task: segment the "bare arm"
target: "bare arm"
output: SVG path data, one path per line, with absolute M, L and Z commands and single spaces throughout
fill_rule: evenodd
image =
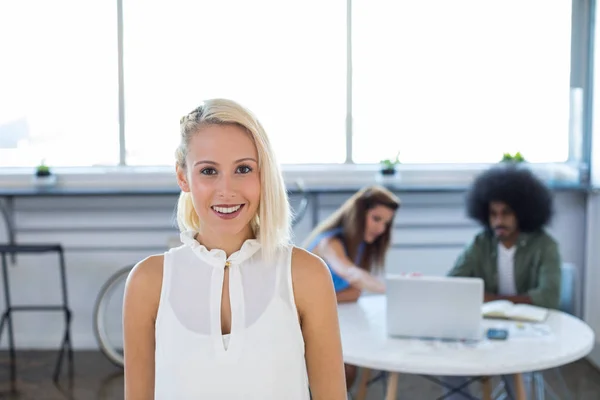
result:
M 351 286 L 347 288 L 342 290 L 341 290 L 336 293 L 336 296 L 338 303 L 341 303 L 356 302 L 359 298 L 361 294 L 361 291 L 355 287 Z
M 340 239 L 336 238 L 330 238 L 324 240 L 317 246 L 319 254 L 330 266 L 338 275 L 350 283 L 355 288 L 361 290 L 366 290 L 377 293 L 385 293 L 385 284 L 373 276 L 368 272 L 357 266 L 347 256 L 343 245 Z
M 126 284 L 123 307 L 124 351 L 125 400 L 154 400 L 155 336 L 155 320 L 159 304 L 162 280 L 163 256 L 152 256 L 142 261 L 135 266 L 129 275 Z
M 292 257 L 292 275 L 294 295 L 301 323 L 303 336 L 305 344 L 305 355 L 310 388 L 313 400 L 347 400 L 347 395 L 341 341 L 338 318 L 336 297 L 329 271 L 323 261 L 314 255 L 304 250 L 295 248 Z

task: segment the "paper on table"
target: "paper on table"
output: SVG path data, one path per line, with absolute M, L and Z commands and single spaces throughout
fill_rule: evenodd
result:
M 482 313 L 485 318 L 503 318 L 520 321 L 542 322 L 542 321 L 546 320 L 548 314 L 548 310 L 544 308 L 527 304 L 515 304 L 507 300 L 498 300 L 489 302 L 482 305 Z

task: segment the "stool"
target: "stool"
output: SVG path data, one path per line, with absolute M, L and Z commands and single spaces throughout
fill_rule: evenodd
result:
M 65 327 L 61 345 L 53 376 L 54 381 L 57 382 L 59 377 L 63 359 L 66 350 L 69 360 L 70 373 L 72 374 L 73 358 L 73 354 L 70 329 L 72 314 L 68 304 L 64 254 L 61 244 L 33 244 L 29 245 L 17 244 L 0 244 L 0 253 L 2 260 L 2 275 L 6 309 L 3 313 L 0 319 L 0 341 L 2 336 L 4 326 L 6 321 L 8 333 L 11 383 L 14 382 L 16 377 L 16 358 L 12 316 L 12 312 L 23 311 L 60 311 L 64 313 L 65 321 Z M 49 252 L 54 252 L 58 254 L 59 258 L 60 277 L 62 296 L 62 305 L 12 305 L 9 287 L 9 281 L 7 255 L 48 253 Z

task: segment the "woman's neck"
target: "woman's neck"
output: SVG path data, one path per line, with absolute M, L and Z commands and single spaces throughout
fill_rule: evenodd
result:
M 208 250 L 219 249 L 224 251 L 228 257 L 240 249 L 246 240 L 255 238 L 254 234 L 251 228 L 249 227 L 246 229 L 236 234 L 228 235 L 218 232 L 198 232 L 195 238 L 198 242 L 207 248 Z

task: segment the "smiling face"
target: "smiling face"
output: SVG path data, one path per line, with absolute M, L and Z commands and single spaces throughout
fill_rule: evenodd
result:
M 182 190 L 191 194 L 193 205 L 199 219 L 201 230 L 201 236 L 216 239 L 220 237 L 237 237 L 241 240 L 253 237 L 251 222 L 257 213 L 261 194 L 261 188 L 257 150 L 250 136 L 243 128 L 233 125 L 205 125 L 193 136 L 189 142 L 185 168 L 177 167 L 178 182 Z
M 377 205 L 367 211 L 366 215 L 364 239 L 365 243 L 372 243 L 383 234 L 390 224 L 394 217 L 395 211 L 387 206 L 381 205 Z

